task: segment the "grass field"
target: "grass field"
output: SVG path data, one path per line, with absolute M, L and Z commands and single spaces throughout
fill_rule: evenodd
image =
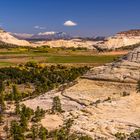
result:
M 51 56 L 46 58 L 46 62 L 51 63 L 106 63 L 111 62 L 119 56 L 104 56 L 106 55 L 99 56 L 95 55 L 97 56 Z
M 11 66 L 16 65 L 21 63 L 25 63 L 29 61 L 33 61 L 51 64 L 52 63 L 59 63 L 64 64 L 62 63 L 73 64 L 78 64 L 99 65 L 106 63 L 112 62 L 113 61 L 124 54 L 124 52 L 120 53 L 110 53 L 112 52 L 106 53 L 98 53 L 92 50 L 75 50 L 69 49 L 51 48 L 36 48 L 32 49 L 22 48 L 14 48 L 12 49 L 0 49 L 0 67 L 5 66 Z

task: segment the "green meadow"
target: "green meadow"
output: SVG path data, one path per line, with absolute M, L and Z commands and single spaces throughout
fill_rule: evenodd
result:
M 118 54 L 114 55 L 115 54 L 103 53 L 98 53 L 92 50 L 81 49 L 77 49 L 69 48 L 71 49 L 59 48 L 50 48 L 46 47 L 36 48 L 23 48 L 17 47 L 19 48 L 1 49 L 0 50 L 0 67 L 3 66 L 11 66 L 16 65 L 21 63 L 25 63 L 29 61 L 34 61 L 42 63 L 53 64 L 55 63 L 60 64 L 58 63 L 65 64 L 77 64 L 99 65 L 112 62 L 113 61 L 117 59 L 123 55 Z

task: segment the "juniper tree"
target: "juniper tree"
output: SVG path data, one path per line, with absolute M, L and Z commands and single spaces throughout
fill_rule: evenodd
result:
M 0 114 L 0 124 L 3 123 L 3 115 L 1 111 Z
M 20 107 L 19 103 L 16 103 L 16 106 L 15 111 L 16 115 L 20 115 Z
M 37 122 L 39 122 L 45 115 L 45 110 L 39 108 L 41 107 L 38 106 L 34 114 L 35 114 L 33 118 L 32 117 L 32 121 Z
M 47 139 L 48 131 L 45 127 L 41 126 L 39 130 L 39 138 L 42 140 L 46 140 Z
M 1 80 L 0 85 L 0 112 L 3 112 L 6 108 L 4 98 L 4 93 L 5 87 L 3 82 Z
M 15 102 L 19 102 L 20 101 L 22 97 L 20 92 L 18 90 L 16 85 L 13 85 L 12 87 L 12 91 L 13 97 L 15 101 Z
M 61 102 L 59 96 L 57 96 L 53 98 L 53 102 L 52 109 L 51 109 L 53 114 L 57 112 L 61 113 L 63 111 L 61 106 Z
M 31 130 L 32 140 L 35 140 L 38 136 L 38 130 L 39 132 L 38 127 L 37 125 L 33 125 L 31 128 Z
M 140 91 L 140 80 L 138 80 L 136 90 L 139 94 Z
M 15 121 L 13 121 L 11 122 L 10 133 L 13 140 L 25 140 L 25 139 L 22 127 L 19 125 L 20 124 Z

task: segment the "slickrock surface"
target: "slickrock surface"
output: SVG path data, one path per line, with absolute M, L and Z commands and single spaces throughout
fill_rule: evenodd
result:
M 56 90 L 49 92 L 34 99 L 23 102 L 28 106 L 34 109 L 39 105 L 41 107 L 45 109 L 50 109 L 52 106 L 52 101 L 54 96 L 59 96 L 62 104 L 62 108 L 66 111 L 65 112 L 56 116 L 52 116 L 52 120 L 47 114 L 43 121 L 42 124 L 50 129 L 58 128 L 59 124 L 63 124 L 61 122 L 69 118 L 74 118 L 74 123 L 70 131 L 75 131 L 79 133 L 84 133 L 91 136 L 93 139 L 97 139 L 101 140 L 105 139 L 110 140 L 116 140 L 114 135 L 118 132 L 129 134 L 135 130 L 135 129 L 140 128 L 140 94 L 136 92 L 136 83 L 139 78 L 140 64 L 139 57 L 140 47 L 139 47 L 122 58 L 117 62 L 112 63 L 107 65 L 93 68 L 86 74 L 84 75 L 82 79 L 78 79 L 78 82 L 74 85 L 68 88 L 63 91 L 58 91 Z M 51 124 L 48 127 L 47 123 L 50 119 Z
M 137 82 L 140 78 L 140 47 L 139 47 L 135 49 L 127 55 L 125 56 L 117 62 L 116 62 L 102 66 L 96 67 L 91 69 L 88 73 L 83 76 L 85 78 L 97 80 L 113 81 L 122 82 Z
M 62 104 L 62 108 L 66 111 L 64 113 L 57 115 L 48 115 L 42 120 L 42 124 L 50 130 L 58 128 L 62 124 L 63 120 L 70 118 L 74 118 L 74 123 L 72 127 L 72 131 L 74 131 L 87 134 L 94 138 L 103 137 L 109 140 L 115 140 L 114 134 L 118 132 L 122 132 L 129 133 L 140 127 L 140 119 L 139 121 L 140 115 L 140 95 L 135 93 L 135 84 L 110 82 L 96 81 L 84 79 L 79 79 L 77 84 L 67 89 L 63 92 L 56 92 L 58 91 L 49 92 L 34 99 L 23 102 L 28 106 L 34 109 L 38 106 L 45 109 L 50 109 L 52 106 L 52 100 L 54 96 L 59 96 Z M 125 92 L 130 94 L 124 96 L 123 94 Z

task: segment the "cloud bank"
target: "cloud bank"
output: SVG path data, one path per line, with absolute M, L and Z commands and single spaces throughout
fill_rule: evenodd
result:
M 77 23 L 74 22 L 70 20 L 64 22 L 64 26 L 70 26 L 68 27 L 73 26 L 77 26 Z

